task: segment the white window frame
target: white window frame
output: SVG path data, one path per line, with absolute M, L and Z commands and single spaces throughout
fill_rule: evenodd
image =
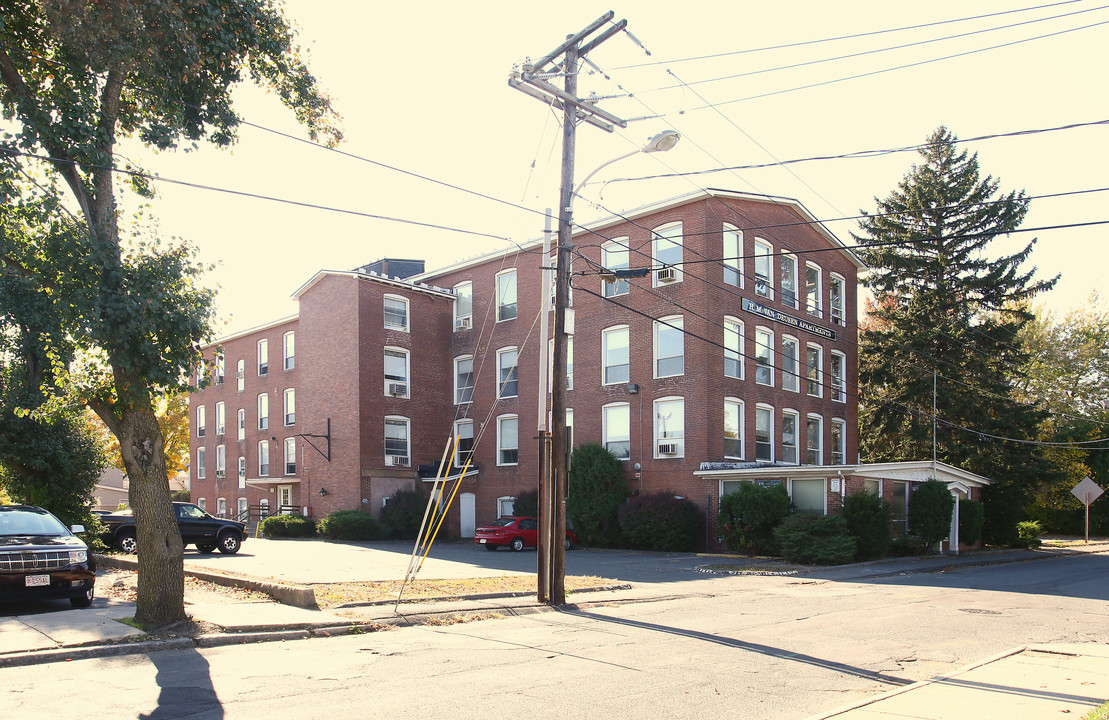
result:
M 197 505 L 201 510 L 206 512 L 206 498 L 200 496 L 197 500 Z
M 237 473 L 239 488 L 243 489 L 245 488 L 246 470 L 246 456 L 239 456 L 238 458 Z
M 258 451 L 258 471 L 259 477 L 268 477 L 270 474 L 269 470 L 270 466 L 270 440 L 260 440 L 257 445 Z
M 732 225 L 724 224 L 722 232 L 722 250 L 723 282 L 734 287 L 744 288 L 743 258 L 743 232 Z M 728 276 L 734 272 L 735 282 L 731 282 Z
M 823 397 L 823 349 L 819 344 L 809 342 L 806 346 L 805 372 L 806 388 L 806 395 L 813 397 Z M 816 352 L 816 362 L 814 367 L 810 354 L 814 349 Z
M 269 397 L 268 393 L 262 393 L 257 396 L 258 422 L 258 430 L 269 430 Z
M 237 440 L 244 441 L 246 433 L 246 413 L 245 408 L 239 408 L 237 412 Z
M 216 355 L 215 364 L 214 383 L 217 385 L 222 385 L 225 381 L 225 357 L 223 353 L 220 353 Z
M 788 408 L 782 410 L 781 432 L 780 430 L 782 452 L 780 460 L 785 463 L 792 464 L 800 464 L 800 453 L 798 440 L 800 433 L 800 414 L 794 409 Z M 792 444 L 787 443 L 786 436 L 787 416 L 792 419 L 793 429 L 793 433 Z
M 762 326 L 756 326 L 754 336 L 754 347 L 753 352 L 755 360 L 755 375 L 754 379 L 756 384 L 771 387 L 775 386 L 774 360 L 775 352 L 775 335 L 772 329 Z M 760 336 L 764 337 L 760 341 Z
M 249 507 L 248 499 L 244 497 L 238 497 L 237 500 L 237 513 L 236 519 L 243 518 L 247 514 Z
M 283 442 L 283 461 L 284 475 L 291 476 L 296 474 L 296 468 L 297 464 L 296 459 L 296 436 L 292 437 L 286 437 Z
M 844 277 L 836 273 L 830 273 L 829 286 L 829 316 L 832 323 L 842 326 L 846 326 L 845 306 L 846 302 L 846 281 Z M 839 287 L 839 301 L 835 303 L 835 294 L 833 288 L 838 285 Z
M 245 388 L 245 360 L 240 358 L 237 362 L 237 370 L 236 374 L 237 384 L 237 392 L 243 392 Z
M 383 317 L 383 327 L 386 329 L 405 333 L 410 332 L 411 313 L 409 299 L 403 296 L 392 294 L 384 294 L 382 299 Z M 404 321 L 400 325 L 389 322 L 388 302 L 398 303 L 403 307 L 404 315 Z
M 806 300 L 805 307 L 807 313 L 819 318 L 823 318 L 823 298 L 822 294 L 823 286 L 822 269 L 818 264 L 811 262 L 806 262 L 806 275 L 805 279 L 806 291 Z M 815 271 L 815 292 L 810 289 L 809 280 L 809 271 Z
M 815 413 L 808 413 L 806 420 L 806 429 L 805 433 L 806 441 L 806 464 L 813 465 L 823 465 L 823 449 L 824 445 L 823 428 L 823 417 Z M 810 424 L 816 421 L 817 433 L 817 445 L 814 449 L 810 442 Z
M 651 254 L 653 266 L 655 270 L 652 274 L 652 288 L 677 283 L 683 280 L 684 245 L 683 226 L 681 222 L 674 222 L 665 224 L 652 230 Z M 659 258 L 660 242 L 670 245 L 676 245 L 678 249 L 678 262 L 669 262 Z M 675 280 L 671 282 L 660 282 L 658 278 L 658 271 L 664 267 L 669 267 L 675 269 Z
M 779 257 L 779 286 L 781 302 L 784 306 L 796 309 L 799 307 L 799 297 L 798 286 L 799 282 L 798 267 L 798 260 L 796 256 L 792 254 L 784 254 Z M 792 299 L 787 291 L 785 279 L 787 266 L 792 268 Z
M 828 502 L 827 482 L 825 478 L 790 478 L 788 490 L 791 500 L 791 504 L 795 502 L 795 488 L 794 484 L 798 482 L 805 484 L 819 482 L 822 487 L 822 506 L 817 511 L 823 515 L 827 515 L 827 500 Z M 809 511 L 798 508 L 795 504 L 794 506 L 800 512 L 804 513 Z
M 680 315 L 674 315 L 653 320 L 653 366 L 654 378 L 677 377 L 685 374 L 684 331 L 684 318 Z M 660 333 L 668 333 L 676 332 L 681 344 L 681 353 L 677 355 L 660 356 Z M 681 357 L 682 368 L 680 372 L 673 372 L 665 374 L 660 374 L 660 362 L 664 360 L 671 360 Z
M 455 330 L 465 329 L 465 326 L 472 327 L 473 313 L 473 285 L 472 281 L 464 281 L 453 286 L 454 296 L 454 324 Z M 463 305 L 463 300 L 465 300 L 465 308 Z
M 515 496 L 502 496 L 497 498 L 497 518 L 510 517 L 514 517 L 514 504 L 516 499 Z
M 605 243 L 601 248 L 601 264 L 607 271 L 625 270 L 630 268 L 630 249 L 628 243 L 628 238 L 624 237 Z M 619 279 L 614 282 L 609 282 L 602 280 L 602 296 L 608 298 L 630 294 L 630 282 L 626 279 Z
M 755 460 L 758 461 L 774 462 L 775 456 L 775 433 L 774 410 L 773 406 L 767 404 L 757 403 L 755 410 Z M 759 456 L 758 421 L 761 415 L 767 419 L 767 436 L 768 440 L 765 444 L 769 446 L 769 457 L 761 458 Z
M 457 420 L 454 422 L 454 431 L 458 441 L 455 446 L 453 456 L 453 462 L 455 467 L 460 468 L 465 467 L 467 456 L 472 457 L 474 445 L 476 439 L 475 432 L 475 423 L 473 419 L 466 418 Z M 465 440 L 469 440 L 470 446 L 469 450 L 461 450 L 461 443 Z M 468 438 L 463 435 L 462 428 L 468 428 Z
M 268 375 L 269 356 L 268 349 L 268 339 L 264 338 L 257 341 L 257 375 L 261 377 Z
M 206 447 L 198 447 L 196 451 L 196 479 L 201 480 L 206 479 Z
M 221 476 L 226 477 L 226 446 L 222 444 L 215 446 L 216 454 L 215 452 L 217 479 Z
M 724 450 L 723 457 L 726 459 L 744 459 L 745 455 L 745 405 L 743 400 L 735 397 L 725 397 L 724 402 Z M 728 413 L 730 409 L 734 409 L 736 415 L 737 425 L 737 438 L 727 438 Z M 729 454 L 727 451 L 727 442 L 730 440 L 736 440 L 738 447 L 738 454 Z
M 286 388 L 283 392 L 283 420 L 285 428 L 295 425 L 296 403 L 296 392 L 295 388 Z
M 295 369 L 295 331 L 288 331 L 282 335 L 283 365 L 284 370 L 290 370 Z
M 409 459 L 402 466 L 411 466 L 411 422 L 409 418 L 402 416 L 392 415 L 388 415 L 384 417 L 383 436 L 383 449 L 387 464 L 393 464 L 387 459 L 391 457 L 403 457 Z M 404 454 L 402 455 L 396 452 L 396 448 L 389 449 L 389 444 L 390 440 L 395 442 L 398 438 L 390 438 L 389 433 L 389 427 L 403 427 L 405 435 L 404 438 L 405 443 Z
M 774 296 L 774 280 L 773 246 L 764 239 L 756 238 L 754 242 L 753 262 L 754 274 L 753 272 L 755 294 L 772 300 Z M 766 271 L 765 278 L 758 272 L 759 264 L 766 262 Z
M 224 402 L 220 401 L 215 404 L 215 431 L 217 436 L 222 436 L 226 434 L 226 406 Z
M 653 403 L 654 444 L 653 453 L 655 459 L 683 458 L 685 447 L 685 408 L 684 397 L 678 396 L 671 396 L 656 399 Z M 680 428 L 675 427 L 676 423 L 664 419 L 659 415 L 663 405 L 673 405 L 680 406 L 682 423 Z M 658 452 L 659 444 L 676 444 L 676 453 L 663 455 Z
M 226 518 L 226 512 L 227 506 L 225 497 L 217 497 L 217 517 L 222 518 Z
M 840 351 L 832 350 L 830 354 L 830 363 L 831 385 L 830 391 L 832 402 L 846 403 L 846 355 Z
M 473 403 L 474 381 L 474 356 L 470 355 L 465 355 L 454 358 L 454 397 L 456 405 Z M 469 378 L 470 384 L 466 387 L 459 386 L 459 375 L 460 377 L 459 364 L 467 361 L 470 363 Z M 462 394 L 468 389 L 468 398 Z
M 196 409 L 196 435 L 199 439 L 205 437 L 206 433 L 206 405 L 198 405 Z
M 847 422 L 843 419 L 834 417 L 831 421 L 831 433 L 830 438 L 832 442 L 831 455 L 832 465 L 842 465 L 846 464 L 847 431 Z M 838 444 L 835 442 L 838 428 L 839 434 L 839 440 Z
M 602 405 L 602 445 L 620 460 L 628 460 L 631 456 L 631 426 L 630 403 L 624 402 L 619 402 Z M 627 435 L 614 435 L 613 426 L 626 419 Z M 627 443 L 627 455 L 621 455 L 613 451 L 610 444 Z M 614 417 L 618 411 L 623 414 L 623 418 Z
M 496 322 L 503 322 L 516 319 L 519 313 L 518 303 L 519 299 L 519 294 L 517 270 L 513 268 L 496 273 L 495 279 L 495 294 Z M 508 294 L 511 289 L 512 302 L 507 302 L 504 296 Z M 511 306 L 511 316 L 505 316 Z
M 515 466 L 519 465 L 519 419 L 517 414 L 505 414 L 497 417 L 497 451 L 496 464 L 499 466 Z M 504 446 L 504 423 L 508 421 L 514 421 L 516 425 L 516 444 L 511 447 Z M 516 460 L 511 462 L 504 461 L 504 452 L 516 452 Z
M 781 366 L 782 388 L 787 391 L 800 392 L 800 385 L 802 377 L 800 370 L 801 360 L 800 356 L 801 344 L 797 337 L 782 334 Z M 793 357 L 791 363 L 785 350 L 787 343 L 793 346 Z
M 385 346 L 383 349 L 383 374 L 384 378 L 383 387 L 383 392 L 385 396 L 392 397 L 411 398 L 411 375 L 410 354 L 408 350 L 404 348 L 392 346 Z M 384 369 L 388 358 L 400 356 L 403 360 L 403 371 L 404 375 L 402 379 L 394 379 L 387 374 Z M 406 392 L 400 395 L 394 396 L 390 391 L 390 386 L 396 384 L 404 384 Z
M 735 317 L 725 316 L 723 325 L 724 349 L 724 376 L 740 380 L 744 380 L 744 339 L 745 327 L 743 321 Z M 733 361 L 737 370 L 736 374 L 728 374 L 728 360 Z
M 618 325 L 602 330 L 602 350 L 601 385 L 608 385 L 627 384 L 630 380 L 630 325 Z M 622 333 L 625 339 L 624 350 L 626 357 L 624 363 L 609 363 L 611 353 L 614 349 L 610 347 L 610 339 Z M 609 368 L 615 368 L 625 367 L 627 378 L 608 380 Z
M 499 349 L 496 354 L 497 362 L 497 394 L 498 399 L 514 398 L 519 396 L 519 355 L 517 347 L 513 346 Z M 506 367 L 502 358 L 510 353 L 514 356 L 511 364 Z M 511 394 L 506 394 L 509 384 L 515 384 Z

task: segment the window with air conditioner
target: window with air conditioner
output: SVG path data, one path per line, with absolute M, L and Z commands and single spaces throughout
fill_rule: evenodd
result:
M 385 418 L 385 448 L 386 464 L 394 466 L 408 466 L 410 456 L 410 421 L 406 418 L 393 416 Z
M 656 271 L 654 285 L 678 282 L 682 279 L 681 267 L 683 260 L 683 228 L 681 223 L 674 223 L 655 229 L 652 234 L 652 262 L 655 267 L 660 269 Z
M 684 454 L 684 398 L 663 398 L 654 402 L 654 417 L 656 448 L 656 457 L 676 457 Z
M 456 329 L 468 329 L 472 327 L 473 320 L 472 315 L 472 282 L 467 281 L 455 285 L 453 289 L 455 298 L 454 303 L 454 325 Z
M 245 388 L 245 360 L 240 359 L 237 363 L 236 377 L 237 381 L 237 392 L 243 392 Z
M 517 271 L 513 269 L 497 274 L 496 279 L 496 298 L 497 322 L 515 319 L 518 313 L 517 296 Z
M 384 372 L 385 394 L 394 397 L 408 398 L 409 394 L 410 357 L 408 351 L 398 348 L 386 347 L 384 351 Z
M 216 436 L 223 436 L 225 433 L 225 424 L 226 418 L 225 403 L 219 402 L 215 404 Z

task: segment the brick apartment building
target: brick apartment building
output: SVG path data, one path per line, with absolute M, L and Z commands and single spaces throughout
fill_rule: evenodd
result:
M 857 464 L 857 278 L 862 262 L 795 200 L 708 189 L 596 223 L 576 234 L 567 405 L 573 443 L 600 442 L 624 460 L 631 492 L 668 491 L 691 499 L 707 512 L 706 544 L 712 547 L 718 498 L 741 481 L 784 482 L 798 511 L 836 512 L 845 494 L 863 486 L 891 500 L 902 523 L 912 484 L 937 475 L 960 497 L 973 497 L 988 480 L 939 463 Z M 540 336 L 538 317 L 553 305 L 543 294 L 543 272 L 554 263 L 537 241 L 425 273 L 422 261 L 383 260 L 352 271 L 319 271 L 295 292 L 299 314 L 222 339 L 213 348 L 212 382 L 192 396 L 192 498 L 215 515 L 243 515 L 251 509 L 301 511 L 318 518 L 336 510 L 360 508 L 376 514 L 398 489 L 432 483 L 451 433 L 460 438 L 449 473 L 456 475 L 469 452 L 473 460 L 448 516 L 451 535 L 471 536 L 475 526 L 510 512 L 515 493 L 537 487 L 539 366 L 553 344 Z

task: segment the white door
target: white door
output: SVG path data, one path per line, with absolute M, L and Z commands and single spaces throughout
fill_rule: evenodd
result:
M 278 493 L 278 505 L 282 507 L 292 506 L 292 485 L 281 485 L 277 487 Z
M 476 498 L 474 493 L 467 493 L 460 494 L 461 537 L 471 538 L 475 535 L 476 527 Z

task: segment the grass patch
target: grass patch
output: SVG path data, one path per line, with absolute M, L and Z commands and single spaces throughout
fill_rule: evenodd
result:
M 1107 702 L 1095 709 L 1083 717 L 1082 720 L 1109 720 L 1109 701 L 1105 701 Z
M 473 595 L 516 593 L 537 593 L 537 578 L 532 575 L 510 576 L 441 580 L 435 579 L 410 581 L 404 588 L 403 600 L 451 600 Z M 395 601 L 402 585 L 401 580 L 319 584 L 313 586 L 317 603 L 322 610 L 345 605 Z M 616 585 L 616 581 L 590 576 L 566 576 L 565 587 L 568 592 Z
M 142 624 L 136 622 L 134 616 L 129 616 L 122 618 L 116 618 L 117 621 L 121 623 L 132 627 L 144 632 L 146 631 L 146 627 Z

